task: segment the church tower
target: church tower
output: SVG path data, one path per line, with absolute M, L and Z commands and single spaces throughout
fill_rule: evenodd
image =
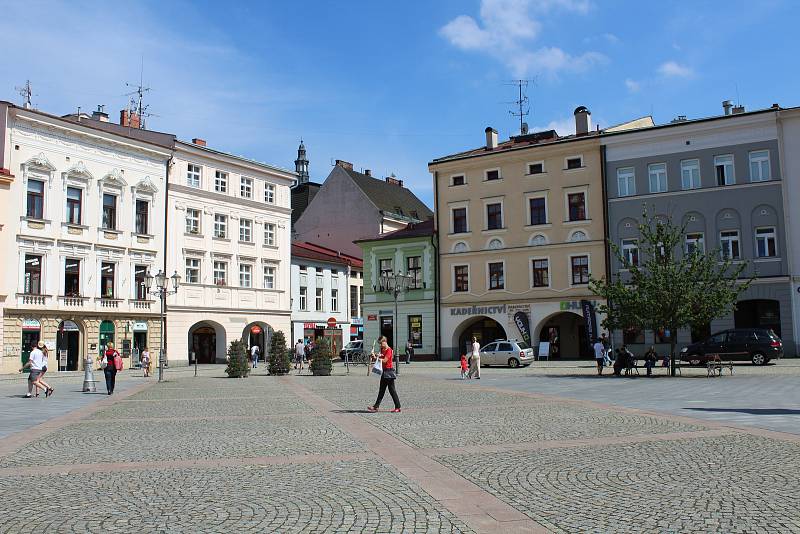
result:
M 298 155 L 295 161 L 296 172 L 299 176 L 298 185 L 309 182 L 309 162 L 306 156 L 306 149 L 302 140 L 302 138 L 298 150 Z

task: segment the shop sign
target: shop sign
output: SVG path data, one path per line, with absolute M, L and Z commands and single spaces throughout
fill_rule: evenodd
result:
M 517 311 L 514 315 L 514 322 L 516 325 L 525 342 L 529 346 L 531 346 L 531 341 L 530 328 L 528 314 L 522 311 Z
M 303 323 L 303 328 L 306 329 L 313 329 L 316 327 L 315 323 L 310 323 L 306 322 L 308 323 Z
M 560 311 L 569 311 L 582 312 L 583 308 L 582 303 L 583 301 L 560 301 Z M 599 303 L 595 300 L 589 301 L 592 306 L 596 307 Z
M 375 314 L 369 314 L 367 317 L 367 321 L 376 321 L 377 319 L 377 315 Z
M 356 325 L 363 325 L 364 319 L 363 321 L 363 317 L 352 317 L 351 320 L 351 324 Z
M 393 315 L 393 311 L 391 310 L 379 310 L 378 313 L 380 315 Z
M 251 333 L 255 335 L 257 335 L 261 333 L 262 332 L 262 328 L 260 326 L 256 325 L 255 324 L 252 328 L 251 326 Z
M 450 311 L 451 316 L 464 315 L 483 315 L 502 314 L 506 313 L 507 306 L 504 303 L 503 305 L 485 306 L 471 306 L 456 308 L 451 308 Z
M 139 331 L 147 331 L 148 327 L 146 322 L 138 321 L 133 323 L 133 330 L 134 332 Z
M 62 331 L 69 332 L 79 331 L 79 329 L 76 323 L 72 321 L 68 320 L 67 320 L 62 323 Z
M 330 328 L 332 328 L 336 327 L 337 321 L 334 317 L 330 317 L 327 321 L 327 326 Z
M 39 330 L 41 326 L 39 321 L 35 319 L 23 319 L 22 324 L 22 330 Z

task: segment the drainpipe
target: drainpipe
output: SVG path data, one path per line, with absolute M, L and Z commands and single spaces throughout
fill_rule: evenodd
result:
M 168 238 L 169 234 L 168 227 L 169 199 L 169 194 L 170 172 L 174 156 L 170 155 L 165 164 L 166 171 L 164 221 L 163 256 L 163 271 L 168 277 L 167 264 Z M 165 355 L 168 354 L 167 322 L 166 316 L 167 310 L 166 295 L 163 298 L 163 312 L 161 317 L 162 321 L 161 327 L 163 339 L 163 353 L 159 356 L 164 358 L 164 367 L 168 367 L 168 361 Z
M 438 232 L 438 228 L 437 219 L 439 215 L 438 175 L 438 171 L 434 171 L 434 234 L 432 237 L 432 242 L 434 247 L 435 275 L 434 307 L 435 323 L 435 345 L 437 354 L 439 359 L 443 359 L 440 330 L 440 316 L 439 312 L 440 300 L 440 260 L 437 240 Z
M 610 234 L 610 229 L 608 209 L 608 195 L 606 165 L 606 151 L 607 147 L 601 144 L 601 178 L 602 192 L 603 210 L 604 238 L 607 240 L 604 243 L 605 267 L 605 275 L 607 281 L 611 282 L 611 260 L 610 247 L 608 241 Z M 609 338 L 610 348 L 613 349 L 613 335 L 609 331 Z M 607 305 L 610 306 L 611 302 L 607 302 Z

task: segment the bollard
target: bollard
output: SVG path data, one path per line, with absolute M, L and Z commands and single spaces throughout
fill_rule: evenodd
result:
M 85 370 L 84 381 L 82 391 L 85 392 L 96 392 L 96 382 L 93 375 L 93 367 L 92 369 L 93 362 L 92 358 L 88 357 L 84 362 Z

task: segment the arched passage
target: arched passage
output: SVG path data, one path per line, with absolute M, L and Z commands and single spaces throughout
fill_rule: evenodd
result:
M 261 358 L 266 358 L 268 354 L 268 350 L 273 332 L 272 328 L 268 323 L 257 321 L 249 324 L 244 328 L 241 338 L 246 347 L 249 355 L 254 345 L 259 347 Z
M 535 330 L 533 339 L 539 342 L 550 342 L 550 358 L 560 358 L 564 359 L 575 358 L 589 358 L 593 357 L 587 340 L 585 323 L 582 315 L 569 311 L 565 311 L 552 314 L 540 321 Z
M 475 336 L 482 347 L 487 343 L 496 339 L 507 339 L 507 335 L 505 330 L 502 325 L 493 319 L 485 316 L 472 317 L 464 321 L 454 330 L 453 339 L 453 347 L 457 347 L 458 355 L 468 353 L 471 349 L 471 338 Z
M 205 320 L 194 324 L 188 331 L 188 355 L 189 363 L 192 365 L 197 357 L 197 363 L 201 364 L 225 362 L 226 350 L 226 336 L 224 327 L 217 322 Z

